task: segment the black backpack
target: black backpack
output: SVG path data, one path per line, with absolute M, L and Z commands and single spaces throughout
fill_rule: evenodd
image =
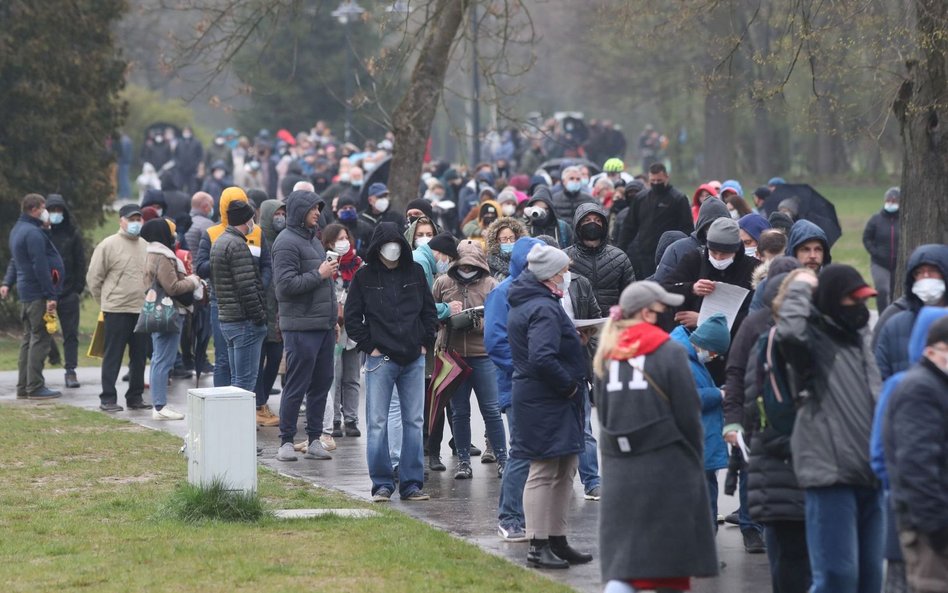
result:
M 775 340 L 776 325 L 760 335 L 757 342 L 758 361 L 758 407 L 760 411 L 762 428 L 769 426 L 784 435 L 792 435 L 800 393 L 798 387 L 799 379 L 794 371 L 785 361 Z

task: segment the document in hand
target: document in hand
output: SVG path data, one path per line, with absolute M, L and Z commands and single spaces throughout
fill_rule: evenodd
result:
M 747 295 L 749 290 L 738 286 L 722 282 L 716 282 L 714 291 L 703 298 L 702 304 L 699 312 L 698 323 L 699 327 L 707 318 L 716 313 L 723 313 L 727 319 L 728 329 L 732 328 L 737 315 Z

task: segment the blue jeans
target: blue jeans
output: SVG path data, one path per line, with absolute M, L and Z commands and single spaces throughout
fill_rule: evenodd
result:
M 215 387 L 226 386 L 231 385 L 231 371 L 227 343 L 223 333 L 219 319 L 218 306 L 216 299 L 210 301 L 210 321 L 213 332 L 215 361 L 214 366 L 213 383 Z
M 305 397 L 306 407 L 306 430 L 309 442 L 317 440 L 322 432 L 324 415 L 328 392 L 332 385 L 334 376 L 333 358 L 335 345 L 335 332 L 331 330 L 322 331 L 284 331 L 283 334 L 287 365 L 280 406 L 280 430 L 281 444 L 292 443 L 296 435 L 300 407 Z
M 592 432 L 591 419 L 591 409 L 590 392 L 584 387 L 584 398 L 585 420 L 584 432 L 585 450 L 579 456 L 579 475 L 584 487 L 584 491 L 588 493 L 592 490 L 600 485 L 600 481 L 597 448 L 597 442 Z
M 401 407 L 399 393 L 397 384 L 393 390 L 388 412 L 388 436 L 390 460 L 393 468 L 399 466 L 401 454 L 402 442 L 402 426 Z
M 715 470 L 705 470 L 706 478 L 710 501 L 710 505 L 715 533 L 718 531 L 718 524 L 717 520 L 718 514 L 718 494 L 719 488 Z
M 129 176 L 130 168 L 130 163 L 119 162 L 117 169 L 117 174 L 118 196 L 121 199 L 127 199 L 131 197 L 131 189 Z M 192 248 L 195 252 L 196 252 L 196 248 Z
M 157 407 L 163 407 L 167 402 L 167 391 L 169 375 L 174 366 L 181 332 L 179 330 L 175 332 L 151 333 L 152 347 L 152 354 L 150 372 L 150 386 L 152 404 Z
M 498 405 L 497 382 L 494 365 L 487 356 L 481 357 L 464 357 L 464 361 L 472 368 L 472 372 L 468 377 L 457 389 L 451 399 L 453 413 L 452 420 L 455 442 L 460 461 L 470 462 L 471 432 L 471 403 L 470 399 L 472 388 L 475 393 L 480 411 L 485 423 L 488 438 L 499 463 L 506 463 L 507 457 L 506 436 Z
M 266 324 L 258 326 L 247 320 L 242 321 L 221 323 L 220 328 L 227 346 L 227 358 L 234 363 L 230 367 L 231 375 L 227 384 L 244 389 L 253 393 L 255 389 L 261 353 L 262 344 L 267 332 Z M 217 369 L 215 365 L 215 386 L 217 386 Z
M 805 489 L 806 536 L 813 579 L 811 593 L 879 593 L 882 588 L 884 533 L 883 498 L 880 489 L 839 485 L 829 487 Z
M 523 506 L 523 491 L 529 473 L 530 465 L 530 460 L 510 456 L 508 459 L 502 479 L 499 500 L 498 520 L 501 525 L 517 525 L 525 528 L 525 520 Z M 509 431 L 511 435 L 511 453 L 515 448 L 517 430 L 513 406 L 509 406 L 506 411 Z
M 367 443 L 366 453 L 373 494 L 383 487 L 394 492 L 393 469 L 389 449 L 388 419 L 393 391 L 397 387 L 399 395 L 402 436 L 401 457 L 399 463 L 399 492 L 404 497 L 423 487 L 424 473 L 422 430 L 424 411 L 424 391 L 425 357 L 420 355 L 415 361 L 403 366 L 384 356 L 367 356 L 365 364 Z

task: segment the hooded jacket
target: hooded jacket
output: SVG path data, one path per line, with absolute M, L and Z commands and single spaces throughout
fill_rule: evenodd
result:
M 330 331 L 336 326 L 338 314 L 333 279 L 321 277 L 318 269 L 325 260 L 326 254 L 322 245 L 316 237 L 316 228 L 307 228 L 306 223 L 307 213 L 323 203 L 315 192 L 303 191 L 293 191 L 287 198 L 287 227 L 277 238 L 273 247 L 273 269 L 280 317 L 279 326 L 281 331 Z
M 512 434 L 511 455 L 516 458 L 537 460 L 581 453 L 584 449 L 584 408 L 582 384 L 585 380 L 587 371 L 585 352 L 574 325 L 563 308 L 558 297 L 529 270 L 525 270 L 512 282 L 509 292 L 508 336 L 514 369 L 512 399 L 517 425 Z
M 672 274 L 685 254 L 691 251 L 701 251 L 705 244 L 707 232 L 712 222 L 719 218 L 730 218 L 726 205 L 716 197 L 710 197 L 702 203 L 698 212 L 695 224 L 695 229 L 690 235 L 671 244 L 664 252 L 652 280 L 661 283 Z
M 822 243 L 824 250 L 824 258 L 822 264 L 824 267 L 832 262 L 830 249 L 825 232 L 817 225 L 807 220 L 798 220 L 792 226 L 789 234 L 787 248 L 785 254 L 792 257 L 796 257 L 796 250 L 805 243 L 812 240 L 818 240 Z
M 46 201 L 46 208 L 59 207 L 63 209 L 64 218 L 62 223 L 51 225 L 50 234 L 53 244 L 62 258 L 65 273 L 60 290 L 60 298 L 74 294 L 81 295 L 86 286 L 85 278 L 87 267 L 85 255 L 84 242 L 81 231 L 75 224 L 68 206 L 62 196 L 53 194 Z
M 870 255 L 871 262 L 891 272 L 895 272 L 900 236 L 899 212 L 890 213 L 883 209 L 871 216 L 865 227 L 862 239 L 863 245 Z
M 407 365 L 421 357 L 421 348 L 433 349 L 438 326 L 437 311 L 423 269 L 413 261 L 411 250 L 395 223 L 381 222 L 376 229 L 365 259 L 367 264 L 357 272 L 351 282 L 345 308 L 345 325 L 349 338 L 356 342 L 359 350 L 367 354 L 376 349 L 399 365 Z M 390 269 L 381 262 L 380 248 L 391 241 L 401 245 L 401 253 L 396 268 Z
M 714 186 L 707 184 L 702 184 L 693 193 L 691 209 L 696 228 L 699 226 L 698 221 L 700 217 L 700 210 L 703 204 L 698 200 L 699 196 L 703 191 L 707 191 L 710 195 L 710 197 L 719 198 L 718 190 Z
M 498 369 L 498 401 L 501 411 L 505 411 L 511 404 L 513 364 L 507 332 L 507 322 L 509 309 L 508 296 L 511 285 L 527 266 L 527 256 L 534 245 L 543 244 L 541 240 L 525 237 L 516 241 L 511 256 L 509 276 L 488 294 L 485 304 L 484 329 L 484 344 L 487 353 Z
M 492 199 L 483 202 L 478 205 L 477 210 L 478 215 L 476 219 L 469 221 L 464 227 L 463 231 L 466 237 L 479 243 L 482 249 L 486 249 L 486 242 L 484 235 L 486 228 L 482 226 L 484 215 L 488 213 L 489 209 L 493 209 L 493 213 L 499 218 L 501 214 L 500 204 L 496 201 Z
M 948 245 L 934 244 L 928 244 L 917 247 L 910 256 L 906 271 L 904 294 L 908 308 L 880 321 L 876 329 L 877 337 L 874 349 L 875 358 L 883 380 L 897 373 L 908 369 L 911 364 L 908 353 L 908 344 L 916 318 L 923 305 L 921 299 L 911 291 L 915 281 L 913 273 L 915 269 L 924 264 L 933 265 L 941 271 L 943 278 L 948 279 Z M 942 304 L 948 303 L 948 295 L 942 297 Z
M 492 277 L 483 251 L 475 241 L 466 240 L 460 242 L 458 246 L 459 258 L 453 262 L 448 272 L 437 279 L 433 287 L 433 297 L 436 303 L 449 303 L 453 301 L 461 301 L 462 309 L 483 306 L 489 293 L 496 287 L 497 281 Z M 441 343 L 464 357 L 482 357 L 487 355 L 484 345 L 483 325 L 475 327 L 465 332 L 453 331 L 446 324 L 441 331 Z M 473 281 L 466 281 L 458 275 L 460 265 L 470 265 L 480 270 L 479 274 Z
M 412 256 L 413 260 L 416 264 L 420 265 L 425 275 L 429 288 L 433 288 L 437 271 L 437 262 L 431 248 L 427 244 L 419 247 L 412 251 Z M 446 303 L 437 302 L 436 305 L 437 316 L 439 321 L 445 321 L 450 315 L 450 306 Z
M 275 283 L 271 282 L 265 286 L 267 310 L 267 325 L 268 329 L 265 341 L 270 342 L 283 342 L 279 327 L 279 311 Z M 276 211 L 285 205 L 282 201 L 269 199 L 262 203 L 260 209 L 260 226 L 267 244 L 272 246 L 280 233 L 273 228 L 273 218 Z
M 572 241 L 572 234 L 567 223 L 557 217 L 556 213 L 553 206 L 552 195 L 548 186 L 542 185 L 537 187 L 536 191 L 527 203 L 527 207 L 533 206 L 536 203 L 541 201 L 547 205 L 547 216 L 543 223 L 539 224 L 534 224 L 528 216 L 527 223 L 531 237 L 535 237 L 543 235 L 548 235 L 556 238 L 560 248 L 564 249 L 570 245 Z
M 869 466 L 869 439 L 873 412 L 880 387 L 879 373 L 868 345 L 868 332 L 865 328 L 856 333 L 844 330 L 815 306 L 813 288 L 803 280 L 790 283 L 780 309 L 776 327 L 775 339 L 788 363 L 804 377 L 810 396 L 802 399 L 796 417 L 791 443 L 794 470 L 801 488 L 812 488 L 838 485 L 876 487 L 876 479 Z M 828 301 L 838 301 L 844 295 L 826 295 Z M 828 291 L 825 279 L 821 276 L 821 289 Z
M 607 310 L 618 302 L 621 291 L 636 279 L 629 258 L 621 249 L 608 244 L 607 237 L 609 236 L 608 215 L 602 207 L 595 203 L 585 203 L 576 208 L 573 225 L 574 237 L 574 244 L 564 250 L 570 258 L 570 269 L 588 279 L 592 284 L 600 309 Z M 597 247 L 587 247 L 580 236 L 580 221 L 589 214 L 597 215 L 603 223 L 603 232 L 601 241 Z
M 503 253 L 498 238 L 499 233 L 504 229 L 510 229 L 514 234 L 516 240 L 527 235 L 527 231 L 521 219 L 516 217 L 505 217 L 497 220 L 490 225 L 485 233 L 487 256 L 490 272 L 498 282 L 502 282 L 509 274 L 509 270 L 511 259 L 511 253 Z
M 591 195 L 581 190 L 576 192 L 567 192 L 565 187 L 560 187 L 552 196 L 552 202 L 558 218 L 565 221 L 573 220 L 575 213 L 580 206 L 586 204 L 599 204 Z
M 13 265 L 9 266 L 3 284 L 10 287 L 15 281 L 20 302 L 29 302 L 37 300 L 56 300 L 60 297 L 64 273 L 64 265 L 61 257 L 49 235 L 44 231 L 40 220 L 24 213 L 19 218 L 10 233 L 9 243 Z

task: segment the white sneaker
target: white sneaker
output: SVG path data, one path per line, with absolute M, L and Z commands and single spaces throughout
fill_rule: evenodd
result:
M 283 443 L 278 450 L 276 457 L 277 461 L 297 461 L 297 457 L 296 452 L 294 448 L 293 443 Z
M 181 420 L 185 418 L 184 414 L 175 411 L 168 406 L 164 406 L 161 410 L 153 409 L 152 412 L 152 419 L 157 420 Z
M 319 440 L 322 447 L 327 451 L 334 451 L 337 447 L 333 437 L 327 434 L 322 434 Z

